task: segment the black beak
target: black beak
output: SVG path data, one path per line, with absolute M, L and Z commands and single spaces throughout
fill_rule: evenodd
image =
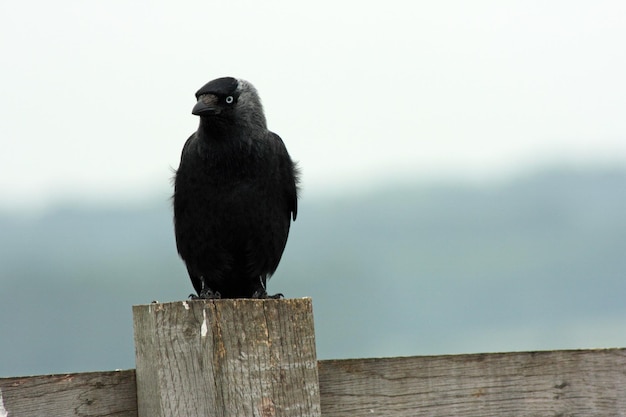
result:
M 220 114 L 221 110 L 218 105 L 218 97 L 212 94 L 204 94 L 199 97 L 198 101 L 192 110 L 192 114 L 200 116 L 209 115 L 213 115 Z

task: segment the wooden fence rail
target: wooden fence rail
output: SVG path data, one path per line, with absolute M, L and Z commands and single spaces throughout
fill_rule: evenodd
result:
M 285 415 L 312 416 L 320 414 L 325 417 L 366 416 L 626 416 L 626 349 L 575 350 L 314 361 L 314 367 L 308 365 L 315 355 L 310 351 L 312 320 L 309 300 L 281 300 L 224 302 L 190 302 L 145 306 L 140 314 L 135 307 L 136 337 L 149 339 L 143 348 L 137 348 L 137 371 L 132 370 L 24 377 L 0 378 L 0 417 L 62 416 L 143 417 L 136 397 L 144 390 L 144 399 L 160 403 L 149 405 L 149 413 L 177 413 L 164 415 L 236 415 L 229 410 L 219 409 L 194 413 L 193 407 L 202 407 L 193 396 L 198 387 L 220 392 L 211 394 L 199 393 L 201 399 L 221 408 L 230 401 L 250 399 L 244 405 L 238 404 L 240 415 L 269 417 Z M 143 387 L 139 377 L 142 373 L 150 378 Z M 144 335 L 138 335 L 138 319 L 142 323 Z M 186 386 L 190 392 L 177 393 L 177 387 Z M 282 339 L 285 333 L 300 335 L 296 338 Z M 312 387 L 308 383 L 316 377 L 320 384 Z M 263 345 L 254 350 L 250 347 L 262 341 Z M 308 389 L 310 397 L 301 398 Z

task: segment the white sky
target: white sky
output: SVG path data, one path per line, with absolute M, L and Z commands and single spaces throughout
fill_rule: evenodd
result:
M 137 1 L 7 1 L 0 3 L 0 167 L 0 208 L 39 206 L 70 196 L 81 199 L 130 198 L 169 189 L 170 167 L 177 167 L 182 145 L 198 124 L 191 112 L 195 91 L 211 79 L 227 75 L 246 78 L 257 87 L 264 102 L 270 128 L 282 136 L 293 158 L 301 161 L 306 190 L 348 190 L 391 179 L 498 178 L 519 170 L 553 161 L 585 164 L 622 163 L 626 161 L 626 1 L 321 1 L 305 3 L 290 1 L 197 1 L 159 2 Z

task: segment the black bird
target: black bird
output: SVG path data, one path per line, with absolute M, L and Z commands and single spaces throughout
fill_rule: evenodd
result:
M 267 296 L 266 282 L 277 268 L 287 241 L 291 219 L 295 221 L 297 214 L 298 171 L 280 137 L 267 129 L 263 108 L 256 89 L 247 81 L 230 77 L 224 77 L 209 82 L 196 92 L 197 103 L 191 113 L 200 117 L 199 127 L 183 146 L 180 164 L 174 179 L 175 189 L 173 199 L 175 233 L 178 252 L 185 263 L 190 277 L 198 296 L 191 294 L 191 298 L 278 298 L 283 295 Z

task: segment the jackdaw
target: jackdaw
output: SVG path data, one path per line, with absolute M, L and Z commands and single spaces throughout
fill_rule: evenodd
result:
M 190 278 L 198 296 L 191 294 L 191 298 L 280 298 L 282 294 L 267 296 L 266 282 L 277 268 L 287 241 L 291 219 L 296 220 L 297 212 L 298 168 L 291 159 L 281 138 L 267 129 L 263 108 L 256 89 L 248 81 L 230 77 L 223 77 L 209 82 L 196 92 L 197 102 L 191 113 L 200 117 L 199 128 L 188 139 L 183 148 L 179 167 L 175 174 L 173 199 L 175 234 L 178 253 L 185 262 Z

